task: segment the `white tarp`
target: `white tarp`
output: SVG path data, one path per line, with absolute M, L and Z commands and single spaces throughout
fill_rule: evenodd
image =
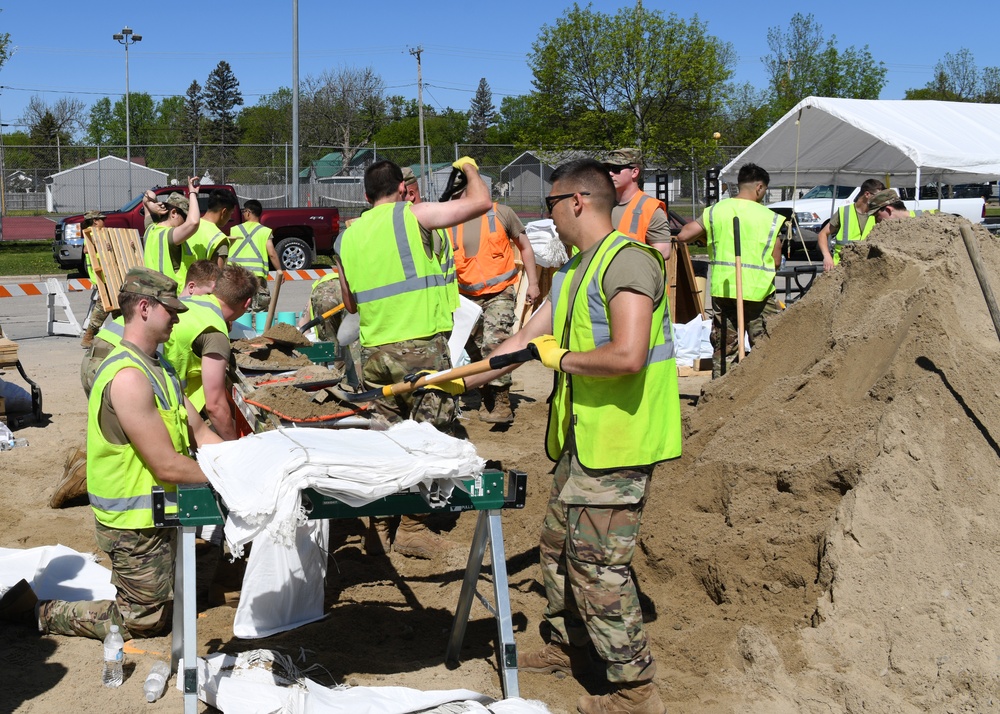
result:
M 921 183 L 938 182 L 949 184 L 983 182 L 1000 178 L 1000 105 L 920 100 L 869 100 L 807 97 L 723 169 L 723 180 L 734 182 L 741 164 L 754 162 L 769 171 L 772 186 L 809 186 L 819 184 L 857 185 L 867 178 L 884 179 L 887 173 L 893 186 L 914 186 L 919 172 Z
M 70 601 L 113 600 L 116 595 L 116 589 L 111 583 L 111 570 L 97 563 L 93 555 L 81 553 L 62 545 L 36 547 L 28 549 L 0 548 L 0 591 L 4 591 L 22 579 L 26 579 L 39 599 L 53 599 Z

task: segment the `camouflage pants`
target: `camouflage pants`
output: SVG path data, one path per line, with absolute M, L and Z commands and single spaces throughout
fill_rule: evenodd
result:
M 729 362 L 738 362 L 738 347 L 736 298 L 713 297 L 714 313 L 711 334 L 711 342 L 714 347 L 712 377 L 716 378 L 726 373 Z M 779 313 L 774 292 L 768 298 L 761 302 L 744 301 L 744 316 L 745 328 L 751 349 L 759 339 L 768 334 L 766 321 Z M 725 361 L 723 357 L 723 345 L 725 350 Z
M 655 673 L 655 664 L 644 629 L 640 605 L 630 565 L 637 542 L 642 513 L 650 482 L 648 472 L 631 470 L 597 471 L 585 469 L 579 462 L 573 449 L 566 449 L 556 466 L 540 541 L 540 559 L 547 603 L 544 615 L 552 629 L 552 641 L 584 647 L 590 641 L 606 665 L 608 681 L 615 683 L 650 681 Z M 641 498 L 634 504 L 582 504 L 581 491 L 572 487 L 571 478 L 579 485 L 593 481 L 596 490 L 608 495 L 607 483 L 644 485 Z
M 339 280 L 331 279 L 318 284 L 313 287 L 310 297 L 310 304 L 313 317 L 317 317 L 334 308 L 343 302 L 341 288 Z M 344 316 L 344 310 L 323 321 L 316 327 L 317 335 L 321 341 L 327 342 L 336 341 L 336 334 Z
M 108 314 L 105 310 L 96 289 L 92 293 L 93 306 L 88 323 L 85 329 L 88 333 L 95 334 L 102 326 Z
M 513 334 L 513 330 L 516 296 L 514 285 L 509 287 L 500 292 L 492 295 L 469 298 L 478 304 L 482 309 L 482 314 L 467 342 L 465 348 L 473 362 L 488 358 L 502 342 Z M 509 388 L 512 382 L 511 374 L 506 374 L 488 383 L 488 387 Z
M 271 296 L 268 286 L 268 282 L 266 276 L 262 277 L 258 276 L 258 288 L 251 301 L 249 312 L 266 312 L 269 308 Z
M 361 347 L 362 379 L 366 389 L 380 387 L 402 381 L 406 376 L 427 369 L 438 371 L 451 368 L 451 364 L 446 335 L 442 333 L 427 339 L 408 340 L 369 348 Z M 409 418 L 419 422 L 429 422 L 440 431 L 449 433 L 453 424 L 456 412 L 456 403 L 454 397 L 440 390 L 428 390 L 418 395 L 408 394 L 395 396 L 393 400 L 380 399 L 376 401 L 376 409 L 393 423 Z
M 61 601 L 43 601 L 39 608 L 40 629 L 45 634 L 57 634 L 104 639 L 112 625 L 118 625 L 124 639 L 158 636 L 170 627 L 173 608 L 173 587 L 177 532 L 175 528 L 130 530 L 115 529 L 96 523 L 97 544 L 112 561 L 112 582 L 117 592 L 115 600 L 69 602 Z

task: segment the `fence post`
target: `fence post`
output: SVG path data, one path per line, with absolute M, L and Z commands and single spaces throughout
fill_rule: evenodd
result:
M 193 141 L 192 146 L 192 170 L 191 177 L 197 177 L 197 143 Z
M 103 210 L 103 182 L 101 178 L 102 163 L 101 162 L 101 148 L 99 144 L 97 148 L 98 182 L 98 210 Z
M 285 196 L 285 207 L 289 207 L 289 199 L 291 190 L 291 184 L 289 180 L 289 173 L 288 154 L 289 146 L 287 142 L 284 145 L 284 158 L 285 180 L 286 187 Z

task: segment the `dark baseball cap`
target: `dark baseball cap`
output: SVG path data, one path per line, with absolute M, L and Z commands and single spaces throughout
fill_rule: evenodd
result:
M 145 267 L 136 267 L 129 270 L 119 293 L 127 293 L 143 295 L 154 299 L 166 307 L 177 312 L 187 311 L 188 307 L 177 298 L 177 282 L 164 274 Z

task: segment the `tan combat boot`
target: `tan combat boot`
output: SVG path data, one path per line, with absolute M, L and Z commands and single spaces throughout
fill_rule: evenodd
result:
M 580 714 L 665 714 L 666 708 L 659 696 L 658 688 L 652 681 L 621 688 L 611 693 L 602 696 L 590 695 L 583 695 L 578 702 L 577 709 Z
M 392 550 L 407 557 L 430 559 L 459 547 L 456 543 L 436 534 L 421 522 L 408 516 L 402 516 L 392 546 Z
M 49 503 L 50 508 L 60 508 L 65 502 L 87 494 L 86 467 L 86 450 L 75 447 L 68 451 L 67 457 L 64 467 L 64 474 L 51 497 Z
M 87 349 L 91 347 L 96 334 L 96 331 L 88 327 L 85 331 L 82 337 L 81 342 L 81 346 L 83 349 Z
M 589 656 L 586 648 L 569 646 L 558 643 L 548 643 L 538 650 L 531 652 L 518 654 L 517 668 L 521 672 L 540 674 L 555 674 L 560 678 L 568 674 L 582 674 L 589 668 Z
M 493 391 L 493 402 L 492 409 L 485 413 L 480 412 L 480 420 L 488 423 L 499 424 L 512 424 L 514 421 L 514 415 L 510 404 L 508 388 L 495 388 Z

